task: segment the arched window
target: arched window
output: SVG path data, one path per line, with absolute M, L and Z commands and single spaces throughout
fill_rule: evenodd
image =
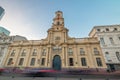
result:
M 102 63 L 101 58 L 96 58 L 97 65 L 100 67 L 102 66 Z
M 14 49 L 11 53 L 11 56 L 14 56 L 15 55 L 15 51 Z
M 25 58 L 20 58 L 19 64 L 17 65 L 23 65 L 24 59 Z
M 35 65 L 35 58 L 32 58 L 31 61 L 30 65 L 33 66 Z
M 13 58 L 10 58 L 7 65 L 9 65 L 13 64 Z

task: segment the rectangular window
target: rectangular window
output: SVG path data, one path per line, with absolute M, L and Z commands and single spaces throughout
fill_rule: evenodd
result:
M 45 65 L 45 58 L 42 58 L 41 65 Z
M 68 48 L 68 54 L 71 55 L 73 54 L 72 48 Z
M 32 58 L 31 61 L 30 65 L 33 66 L 35 65 L 35 58 Z
M 82 66 L 87 66 L 86 59 L 85 58 L 81 58 L 81 62 Z
M 69 58 L 69 66 L 73 66 L 73 58 Z
M 1 47 L 0 54 L 1 57 L 4 53 L 4 47 Z
M 112 45 L 113 44 L 114 44 L 113 38 L 111 36 L 109 39 Z
M 13 63 L 13 58 L 10 58 L 7 65 L 12 65 Z
M 100 38 L 100 40 L 101 44 L 105 44 L 104 39 L 105 38 Z
M 11 56 L 14 56 L 15 54 L 15 50 L 13 50 L 11 54 Z
M 85 54 L 85 52 L 83 48 L 80 48 L 80 54 L 83 55 Z
M 46 54 L 46 49 L 43 49 L 42 54 L 44 57 Z
M 119 61 L 120 61 L 120 53 L 118 52 L 116 52 L 116 56 Z
M 94 48 L 94 53 L 95 55 L 99 55 L 99 52 L 97 48 Z
M 24 59 L 25 58 L 20 58 L 19 64 L 17 65 L 23 65 Z
M 102 66 L 102 63 L 101 58 L 96 58 L 97 65 L 100 67 Z
M 21 56 L 26 56 L 26 51 L 25 48 L 22 52 Z
M 36 56 L 37 54 L 37 50 L 35 49 L 34 48 L 32 56 Z
M 108 52 L 105 52 L 105 56 L 107 61 L 110 62 L 112 61 Z

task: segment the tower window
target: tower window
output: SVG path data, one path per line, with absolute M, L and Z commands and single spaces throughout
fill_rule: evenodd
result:
M 60 25 L 60 22 L 57 22 L 57 25 Z

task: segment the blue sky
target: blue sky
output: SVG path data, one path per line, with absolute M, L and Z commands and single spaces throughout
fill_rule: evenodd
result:
M 56 11 L 60 10 L 64 13 L 63 14 L 65 21 L 65 27 L 69 29 L 69 36 L 79 38 L 87 37 L 88 35 L 88 34 L 93 27 L 99 25 L 107 25 L 120 24 L 120 0 L 0 0 L 0 6 L 2 6 L 5 10 L 5 14 L 1 21 L 0 20 L 0 25 L 4 27 L 10 31 L 12 33 L 9 35 L 19 35 L 27 37 L 28 39 L 37 40 L 44 38 L 47 36 L 47 31 L 50 27 L 51 29 L 52 22 L 53 17 L 54 19 L 55 13 Z

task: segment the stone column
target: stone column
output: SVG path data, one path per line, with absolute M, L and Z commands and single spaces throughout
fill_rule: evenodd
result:
M 27 60 L 26 67 L 28 67 L 30 62 L 31 62 L 31 60 L 32 48 L 34 47 L 30 46 L 29 45 L 28 52 L 26 54 L 28 54 L 28 58 Z M 26 56 L 27 56 L 27 55 L 26 55 Z
M 19 47 L 18 50 L 18 54 L 16 60 L 15 61 L 17 62 L 14 62 L 14 65 L 16 68 L 18 63 L 19 65 L 19 58 L 21 54 L 22 47 Z
M 73 54 L 74 56 L 73 60 L 74 62 L 74 66 L 77 67 L 78 65 L 78 61 L 77 60 L 78 58 L 77 53 L 76 49 L 77 51 L 76 47 L 77 48 L 75 44 L 74 46 L 74 50 Z

